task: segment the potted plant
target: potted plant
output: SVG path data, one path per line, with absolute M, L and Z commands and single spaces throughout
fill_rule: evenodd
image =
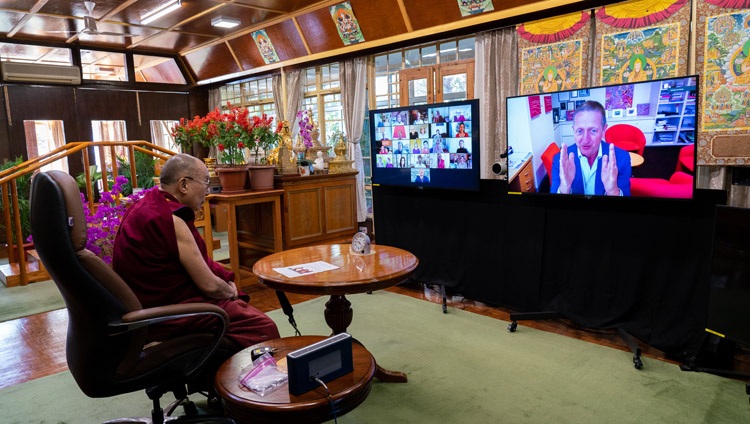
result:
M 181 117 L 179 123 L 171 129 L 171 135 L 176 143 L 184 153 L 192 154 L 197 157 L 207 157 L 209 150 L 212 145 L 213 141 L 208 132 L 208 126 L 210 119 L 210 114 L 205 117 L 195 116 L 191 121 Z
M 263 114 L 259 116 L 252 117 L 252 131 L 250 143 L 255 157 L 255 165 L 250 167 L 250 185 L 253 190 L 266 190 L 274 188 L 274 179 L 273 179 L 275 167 L 268 164 L 268 154 L 279 145 L 280 133 L 283 124 L 280 120 L 274 128 L 273 123 L 274 118 Z

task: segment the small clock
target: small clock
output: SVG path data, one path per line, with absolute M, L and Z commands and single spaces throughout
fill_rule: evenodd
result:
M 371 252 L 370 239 L 365 232 L 358 232 L 353 236 L 351 246 L 351 250 L 356 253 L 363 254 L 368 254 Z

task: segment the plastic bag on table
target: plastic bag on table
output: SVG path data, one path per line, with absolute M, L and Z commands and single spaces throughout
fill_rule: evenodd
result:
M 288 373 L 280 370 L 277 366 L 276 361 L 269 353 L 265 353 L 259 357 L 249 366 L 242 370 L 239 377 L 239 382 L 242 387 L 245 387 L 262 396 L 272 392 L 288 381 Z

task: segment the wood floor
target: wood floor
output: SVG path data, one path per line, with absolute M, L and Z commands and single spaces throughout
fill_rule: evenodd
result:
M 67 311 L 63 309 L 0 323 L 0 388 L 11 386 L 66 370 L 65 345 L 67 326 Z M 626 351 L 630 350 L 614 331 L 593 331 L 576 328 L 569 323 L 558 320 L 520 322 L 518 331 L 523 331 L 523 327 L 531 327 Z M 449 308 L 457 308 L 505 321 L 509 320 L 509 311 L 502 308 L 493 307 L 455 295 L 447 298 Z M 435 314 L 442 314 L 442 296 L 435 288 L 419 284 L 392 287 L 388 291 L 435 303 Z M 251 296 L 251 303 L 262 311 L 268 311 L 279 308 L 275 292 L 255 282 L 250 281 L 242 289 Z M 669 361 L 663 353 L 646 345 L 641 345 L 644 367 L 648 366 L 649 358 Z M 316 297 L 309 295 L 301 295 L 289 294 L 290 303 L 294 304 Z M 498 321 L 498 331 L 507 331 L 505 322 Z M 629 361 L 632 355 L 624 352 L 622 361 Z

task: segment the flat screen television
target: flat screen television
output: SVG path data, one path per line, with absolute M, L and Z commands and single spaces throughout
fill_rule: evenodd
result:
M 377 186 L 397 186 L 433 189 L 478 190 L 480 177 L 479 112 L 477 99 L 444 103 L 371 110 L 369 114 L 371 129 L 372 165 L 372 185 Z
M 692 198 L 694 190 L 695 149 L 698 88 L 698 76 L 680 77 L 511 97 L 507 98 L 506 109 L 509 153 L 507 167 L 510 192 L 560 194 L 588 197 L 605 195 L 662 198 Z

